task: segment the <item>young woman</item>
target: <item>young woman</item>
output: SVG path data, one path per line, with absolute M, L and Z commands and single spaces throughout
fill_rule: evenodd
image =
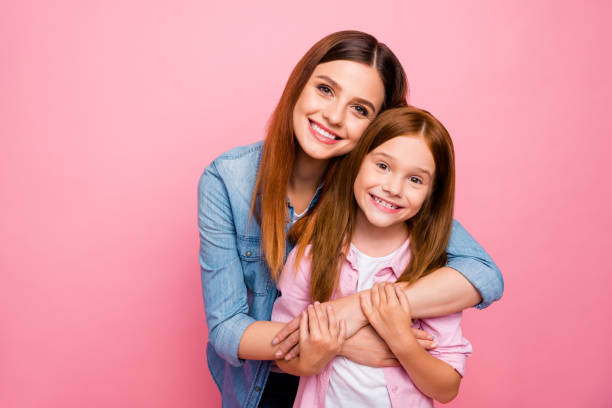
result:
M 314 214 L 306 221 L 300 221 L 291 234 L 300 232 L 297 245 L 289 255 L 277 287 L 283 294 L 276 300 L 272 314 L 272 320 L 288 321 L 301 312 L 300 335 L 300 356 L 290 361 L 279 360 L 278 365 L 286 372 L 301 376 L 294 407 L 433 407 L 432 398 L 446 404 L 456 396 L 464 370 L 465 359 L 471 352 L 471 345 L 461 334 L 461 313 L 412 321 L 408 298 L 400 288 L 384 282 L 413 282 L 446 264 L 446 247 L 451 233 L 454 192 L 454 153 L 451 139 L 443 125 L 427 112 L 413 107 L 404 107 L 385 111 L 375 119 L 355 148 L 337 169 L 335 182 L 321 199 Z M 362 308 L 370 323 L 399 359 L 400 367 L 374 368 L 355 363 L 338 355 L 344 342 L 346 327 L 343 320 L 339 323 L 330 304 L 325 311 L 319 302 L 372 288 L 370 296 L 362 295 Z M 411 325 L 433 332 L 441 347 L 428 353 L 415 341 Z
M 271 119 L 265 142 L 233 149 L 216 159 L 205 170 L 199 182 L 198 220 L 200 236 L 200 260 L 203 292 L 209 337 L 207 356 L 210 372 L 222 394 L 223 407 L 275 406 L 273 400 L 292 401 L 298 381 L 283 373 L 269 376 L 272 359 L 278 358 L 291 348 L 299 321 L 285 325 L 268 321 L 277 295 L 275 281 L 292 246 L 286 238 L 286 230 L 322 197 L 334 182 L 334 172 L 338 159 L 352 150 L 368 125 L 381 111 L 406 104 L 407 83 L 401 64 L 389 49 L 367 33 L 344 31 L 329 35 L 318 42 L 306 53 L 293 70 Z M 445 315 L 475 305 L 484 307 L 501 297 L 503 284 L 500 272 L 487 254 L 459 224 L 455 222 L 447 250 L 448 264 L 405 288 L 410 301 L 412 316 L 416 318 Z M 354 295 L 333 301 L 336 313 L 347 321 L 347 339 L 341 353 L 350 359 L 371 366 L 397 364 L 387 346 L 371 328 L 361 310 L 358 297 Z M 278 338 L 288 338 L 279 348 L 269 344 L 276 332 L 283 327 Z

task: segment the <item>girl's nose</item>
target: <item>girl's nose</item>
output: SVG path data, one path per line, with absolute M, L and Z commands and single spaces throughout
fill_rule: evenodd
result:
M 402 181 L 400 177 L 389 177 L 386 181 L 386 183 L 382 185 L 382 189 L 386 192 L 391 195 L 398 196 L 401 194 L 402 190 Z

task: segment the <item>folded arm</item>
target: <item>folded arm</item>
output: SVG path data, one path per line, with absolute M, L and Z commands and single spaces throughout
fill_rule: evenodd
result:
M 417 388 L 426 395 L 443 403 L 449 402 L 457 395 L 461 380 L 461 375 L 449 364 L 433 356 L 420 346 L 412 334 L 410 308 L 407 296 L 400 288 L 388 283 L 383 285 L 377 284 L 372 288 L 370 296 L 361 296 L 361 305 L 370 323 L 389 346 Z M 445 335 L 444 342 L 447 340 Z
M 448 258 L 447 266 L 439 269 L 424 277 L 410 286 L 403 284 L 403 288 L 410 301 L 411 314 L 415 318 L 424 318 L 452 314 L 473 306 L 483 308 L 501 297 L 503 292 L 503 279 L 498 268 L 486 252 L 457 221 L 454 221 L 450 241 L 447 248 Z M 347 321 L 347 336 L 351 337 L 360 329 L 368 324 L 359 304 L 358 293 L 331 301 L 338 318 Z M 290 336 L 292 341 L 286 341 L 279 345 L 283 354 L 288 353 L 297 342 L 296 330 L 299 324 L 299 320 L 294 320 L 280 331 L 275 337 L 276 344 Z

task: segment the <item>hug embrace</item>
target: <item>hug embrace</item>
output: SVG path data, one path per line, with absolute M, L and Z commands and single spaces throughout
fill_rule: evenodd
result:
M 484 250 L 452 216 L 455 184 L 453 144 L 444 126 L 429 112 L 407 105 L 407 80 L 402 66 L 390 49 L 366 33 L 344 30 L 321 39 L 303 56 L 292 72 L 271 119 L 265 141 L 227 151 L 208 166 L 200 179 L 198 212 L 202 284 L 209 337 L 207 352 L 208 367 L 221 393 L 224 407 L 400 407 L 430 407 L 433 399 L 446 403 L 456 397 L 471 346 L 461 333 L 461 310 L 474 306 L 482 309 L 501 297 L 504 288 L 501 273 Z

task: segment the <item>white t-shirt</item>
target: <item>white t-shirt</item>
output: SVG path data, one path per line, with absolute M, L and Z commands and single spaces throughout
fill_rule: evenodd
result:
M 326 408 L 336 408 L 346 407 L 355 408 L 362 407 L 366 408 L 375 407 L 392 407 L 386 384 L 383 369 L 361 365 L 341 356 L 337 356 L 334 361 L 330 376 L 325 403 Z M 351 244 L 352 249 L 358 254 L 359 260 L 357 291 L 369 289 L 375 284 L 375 276 L 395 255 L 397 250 L 390 254 L 379 258 L 371 257 L 361 252 Z

